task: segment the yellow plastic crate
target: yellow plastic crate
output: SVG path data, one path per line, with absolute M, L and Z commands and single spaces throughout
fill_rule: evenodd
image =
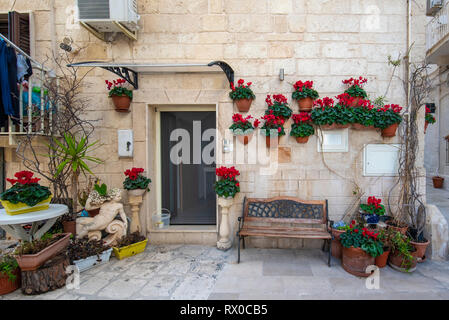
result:
M 145 239 L 145 240 L 121 248 L 113 247 L 113 251 L 115 256 L 120 260 L 141 253 L 145 250 L 148 240 L 149 239 Z
M 8 215 L 15 215 L 45 210 L 49 208 L 49 205 L 52 198 L 52 196 L 51 196 L 46 199 L 36 204 L 35 206 L 31 207 L 27 205 L 24 203 L 20 203 L 14 204 L 8 201 L 4 200 L 0 200 L 5 210 Z

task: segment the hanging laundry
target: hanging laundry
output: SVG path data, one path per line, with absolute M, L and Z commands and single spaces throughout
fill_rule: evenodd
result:
M 3 39 L 0 39 L 0 89 L 2 97 L 1 98 L 2 106 L 0 116 L 3 115 L 0 121 L 1 121 L 3 125 L 6 121 L 6 116 L 13 113 L 13 109 L 11 97 L 10 92 L 11 92 L 8 71 L 8 61 L 7 57 L 8 53 L 7 54 L 8 49 L 7 45 Z
M 24 80 L 28 80 L 29 78 L 32 74 L 32 68 L 30 60 L 21 54 L 17 54 L 17 80 L 18 82 L 22 82 Z
M 13 117 L 19 118 L 19 95 L 20 97 L 19 88 L 17 82 L 17 58 L 16 53 L 14 48 L 10 46 L 7 46 L 7 51 L 8 73 L 8 79 L 10 87 L 10 91 L 12 106 L 12 113 L 7 114 Z

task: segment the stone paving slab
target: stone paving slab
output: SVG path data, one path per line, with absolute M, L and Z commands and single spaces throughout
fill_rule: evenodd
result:
M 449 299 L 449 262 L 429 260 L 419 265 L 417 271 L 409 274 L 397 272 L 388 266 L 380 270 L 380 289 L 366 289 L 366 279 L 354 277 L 343 270 L 339 260 L 333 258 L 331 267 L 327 267 L 327 254 L 319 249 L 266 249 L 248 248 L 242 251 L 242 260 L 240 264 L 236 264 L 237 254 L 235 249 L 224 252 L 212 247 L 196 245 L 160 245 L 147 247 L 144 253 L 122 260 L 112 257 L 110 262 L 80 273 L 80 288 L 71 290 L 64 288 L 40 295 L 34 296 L 23 295 L 20 290 L 5 296 L 0 296 L 0 300 L 21 299 L 95 300 L 100 299 L 149 299 L 236 300 L 240 299 L 259 300 L 285 300 L 308 299 L 320 300 L 353 299 L 387 300 L 396 299 Z

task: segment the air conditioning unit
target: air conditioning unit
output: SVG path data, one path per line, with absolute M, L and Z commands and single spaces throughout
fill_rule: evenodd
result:
M 109 37 L 117 32 L 121 32 L 134 39 L 136 39 L 138 24 L 140 17 L 137 13 L 137 0 L 77 0 L 79 22 L 98 37 L 105 39 L 105 38 L 109 33 Z
M 427 8 L 426 15 L 429 16 L 433 16 L 442 8 L 444 4 L 444 0 L 427 0 Z

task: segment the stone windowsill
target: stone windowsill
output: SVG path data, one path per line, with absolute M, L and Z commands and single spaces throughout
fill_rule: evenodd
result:
M 161 233 L 184 232 L 205 232 L 216 233 L 217 231 L 217 226 L 213 225 L 170 225 L 168 228 L 164 229 L 151 229 L 150 233 L 153 232 L 157 233 Z

